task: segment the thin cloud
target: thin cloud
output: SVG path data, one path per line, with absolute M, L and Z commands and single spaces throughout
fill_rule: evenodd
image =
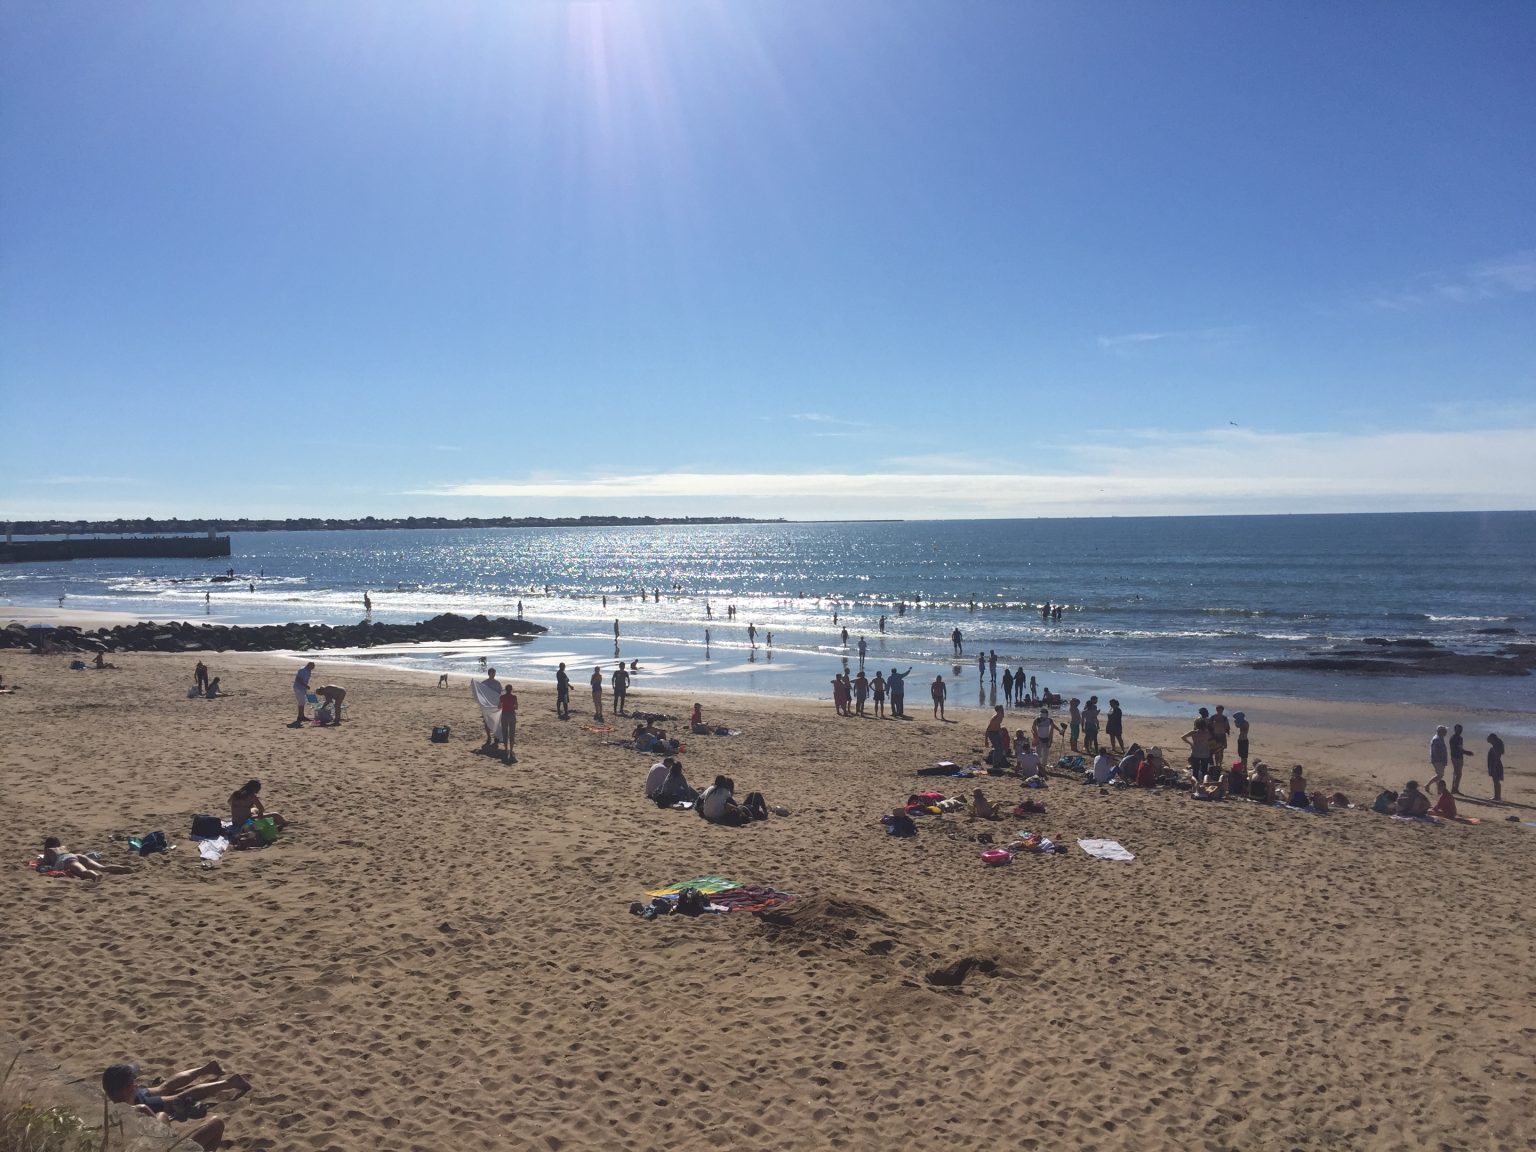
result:
M 1157 345 L 1211 345 L 1232 342 L 1248 332 L 1247 326 L 1235 325 L 1161 331 L 1143 331 L 1114 335 L 1101 335 L 1096 338 L 1097 346 L 1102 350 L 1114 353 L 1122 353 Z
M 1536 249 L 1527 249 L 1468 266 L 1455 272 L 1427 273 L 1414 278 L 1400 289 L 1379 294 L 1368 301 L 1369 306 L 1378 310 L 1404 312 L 1440 306 L 1458 306 L 1536 291 Z

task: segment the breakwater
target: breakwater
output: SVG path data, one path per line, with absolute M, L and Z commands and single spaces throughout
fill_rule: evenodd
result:
M 0 563 L 28 563 L 110 558 L 215 558 L 231 556 L 230 536 L 200 536 L 154 537 L 95 537 L 0 542 Z
M 458 616 L 449 612 L 414 624 L 387 624 L 364 621 L 354 625 L 336 626 L 302 623 L 256 626 L 145 622 L 93 630 L 64 626 L 44 630 L 15 624 L 0 630 L 0 648 L 34 648 L 44 645 L 52 650 L 89 652 L 300 651 L 363 647 L 418 642 L 444 642 L 537 635 L 546 632 L 546 627 L 521 619 Z

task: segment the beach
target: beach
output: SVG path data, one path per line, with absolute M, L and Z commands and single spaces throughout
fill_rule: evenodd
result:
M 672 1148 L 1267 1148 L 1521 1148 L 1536 1139 L 1533 864 L 1536 806 L 1530 740 L 1509 739 L 1504 807 L 1490 805 L 1482 736 L 1508 718 L 1380 704 L 1200 697 L 1248 711 L 1255 750 L 1281 777 L 1301 762 L 1313 787 L 1344 791 L 1358 807 L 1324 816 L 1238 802 L 1200 804 L 1173 790 L 1107 792 L 1053 778 L 1042 814 L 990 824 L 955 815 L 921 818 L 916 839 L 886 837 L 877 820 L 917 790 L 969 791 L 973 783 L 915 776 L 927 764 L 979 759 L 988 708 L 950 706 L 951 724 L 930 719 L 925 679 L 912 677 L 905 721 L 838 718 L 829 703 L 783 697 L 661 693 L 636 676 L 629 707 L 685 720 L 693 701 L 737 736 L 684 736 L 687 777 L 700 787 L 722 772 L 791 814 L 735 830 L 645 802 L 640 786 L 654 758 L 615 745 L 628 728 L 593 723 L 584 674 L 573 668 L 572 720 L 556 720 L 550 682 L 522 683 L 516 765 L 486 755 L 468 680 L 321 662 L 314 681 L 348 688 L 346 723 L 291 730 L 293 658 L 204 653 L 230 697 L 187 699 L 197 655 L 114 654 L 115 670 L 70 671 L 68 658 L 2 651 L 0 674 L 20 691 L 0 697 L 0 830 L 14 861 L 4 872 L 0 1033 L 69 1080 L 129 1058 L 161 1076 L 212 1057 L 250 1078 L 255 1090 L 229 1107 L 229 1148 L 322 1150 Z M 1376 790 L 1428 776 L 1426 745 L 1436 723 L 1467 724 L 1466 824 L 1401 823 L 1368 811 Z M 203 867 L 187 834 L 193 814 L 227 812 L 227 795 L 250 776 L 292 825 L 278 843 Z M 710 874 L 796 894 L 775 913 L 641 919 L 628 910 L 650 890 Z M 47 833 L 116 861 L 131 857 L 113 838 L 161 829 L 177 847 L 98 883 L 39 877 L 22 865 Z M 1070 851 L 984 868 L 978 833 L 1046 832 Z M 1126 739 L 1177 749 L 1188 718 L 1129 716 Z M 1082 838 L 1116 839 L 1135 861 L 1094 860 L 1075 845 Z M 1027 794 L 1013 778 L 981 784 L 1009 806 Z

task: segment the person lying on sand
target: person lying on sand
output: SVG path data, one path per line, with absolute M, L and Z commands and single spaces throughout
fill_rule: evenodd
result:
M 100 880 L 105 873 L 121 874 L 131 872 L 130 868 L 124 865 L 103 863 L 83 853 L 73 853 L 55 835 L 44 839 L 41 859 L 43 868 L 82 879 Z
M 668 738 L 666 732 L 649 723 L 634 727 L 632 738 L 635 748 L 640 751 L 668 754 L 677 752 L 680 746 L 678 742 Z
M 178 1073 L 157 1086 L 155 1091 L 138 1085 L 138 1068 L 131 1064 L 113 1064 L 102 1073 L 102 1089 L 107 1098 L 115 1103 L 132 1104 L 136 1111 L 152 1116 L 168 1125 L 196 1120 L 201 1122 L 183 1136 L 206 1150 L 217 1149 L 223 1141 L 225 1123 L 220 1117 L 207 1115 L 207 1100 L 225 1092 L 236 1093 L 231 1099 L 238 1099 L 252 1088 L 244 1076 L 234 1075 L 222 1079 L 222 1068 L 215 1060 L 201 1067 Z
M 260 798 L 261 781 L 253 778 L 249 780 L 230 796 L 229 803 L 231 814 L 230 840 L 234 846 L 246 847 L 262 843 L 252 827 L 254 820 L 269 816 L 280 831 L 287 826 L 287 822 L 281 814 L 267 812 Z
M 1202 781 L 1197 777 L 1193 779 L 1191 787 L 1191 797 L 1196 800 L 1205 801 L 1215 801 L 1224 800 L 1227 795 L 1227 782 L 1225 776 L 1217 772 L 1212 772 Z

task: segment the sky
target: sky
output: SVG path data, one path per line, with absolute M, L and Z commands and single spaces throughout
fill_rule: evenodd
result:
M 3 0 L 0 30 L 0 517 L 719 515 L 905 518 L 1527 508 L 1536 500 L 1536 3 L 931 0 L 644 0 L 164 2 Z

